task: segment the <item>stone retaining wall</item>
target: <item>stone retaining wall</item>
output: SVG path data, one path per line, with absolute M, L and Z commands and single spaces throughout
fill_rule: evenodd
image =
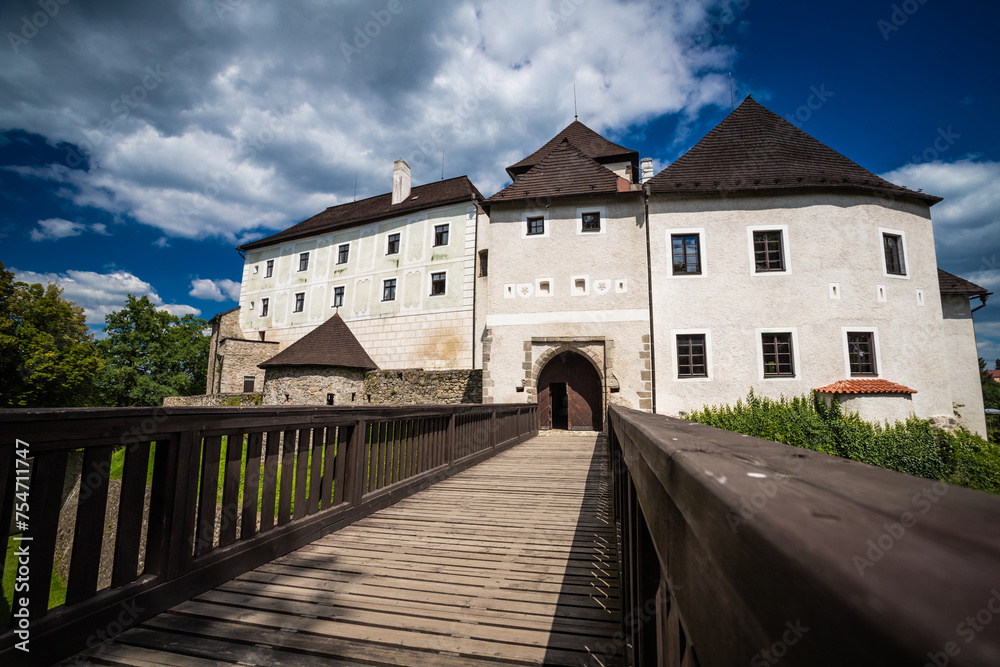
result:
M 482 403 L 483 394 L 483 383 L 482 370 L 429 371 L 421 369 L 408 369 L 399 371 L 376 371 L 370 372 L 364 382 L 366 399 L 370 394 L 372 404 L 393 405 Z
M 163 407 L 184 407 L 188 406 L 203 407 L 251 407 L 263 405 L 262 393 L 228 393 L 224 394 L 198 395 L 185 397 L 165 397 L 163 403 Z

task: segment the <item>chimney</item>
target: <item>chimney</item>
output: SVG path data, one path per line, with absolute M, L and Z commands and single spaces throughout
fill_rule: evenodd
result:
M 640 168 L 641 176 L 640 181 L 644 184 L 653 177 L 654 173 L 653 161 L 652 158 L 642 158 L 640 162 Z
M 400 159 L 395 161 L 393 171 L 392 199 L 391 202 L 394 205 L 401 203 L 408 199 L 411 191 L 411 170 L 409 165 L 404 160 Z

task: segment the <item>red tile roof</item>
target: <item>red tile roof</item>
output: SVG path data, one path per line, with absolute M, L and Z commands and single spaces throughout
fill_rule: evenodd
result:
M 914 394 L 918 392 L 905 386 L 881 379 L 852 379 L 848 380 L 841 380 L 827 386 L 814 390 L 821 393 L 842 394 L 868 394 L 891 393 Z
M 991 376 L 994 381 L 1000 382 L 1000 370 L 988 370 L 987 373 Z
M 945 294 L 977 296 L 988 296 L 992 294 L 988 290 L 969 281 L 943 270 L 939 268 L 938 273 L 940 293 Z
M 320 213 L 285 230 L 257 241 L 241 245 L 239 249 L 250 250 L 288 241 L 338 230 L 431 208 L 468 201 L 482 202 L 482 196 L 466 175 L 411 188 L 409 199 L 393 206 L 391 202 L 391 192 L 359 201 L 331 207 Z
M 870 172 L 751 99 L 747 99 L 692 148 L 648 182 L 653 193 L 714 193 L 755 192 L 809 188 L 814 189 L 845 188 L 858 189 L 923 201 L 929 205 L 939 202 L 941 198 L 899 187 Z
M 374 370 L 378 368 L 368 355 L 360 343 L 340 316 L 336 312 L 330 319 L 270 359 L 260 364 L 261 368 L 288 366 L 309 366 L 336 367 L 369 370 Z
M 587 156 L 601 164 L 626 161 L 631 162 L 637 169 L 639 158 L 638 152 L 621 146 L 608 140 L 579 121 L 575 120 L 534 153 L 507 168 L 510 179 L 515 180 L 518 175 L 523 174 L 539 163 L 561 144 L 563 139 L 567 139 Z
M 486 200 L 487 206 L 499 202 L 539 198 L 602 193 L 606 194 L 630 191 L 630 185 L 627 181 L 589 157 L 566 138 L 540 162 L 510 185 Z

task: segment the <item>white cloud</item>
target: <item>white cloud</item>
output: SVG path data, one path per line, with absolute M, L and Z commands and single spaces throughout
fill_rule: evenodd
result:
M 91 231 L 100 235 L 108 236 L 112 235 L 108 232 L 106 224 L 101 223 L 95 223 L 90 226 Z
M 74 302 L 85 309 L 87 323 L 91 325 L 100 325 L 104 323 L 106 315 L 121 309 L 125 305 L 127 295 L 132 294 L 137 297 L 146 296 L 161 310 L 180 315 L 189 314 L 200 315 L 201 311 L 191 306 L 180 304 L 164 304 L 161 298 L 149 283 L 128 272 L 120 271 L 104 274 L 94 272 L 70 270 L 63 274 L 51 273 L 40 273 L 12 268 L 16 280 L 28 283 L 57 283 L 63 288 L 63 298 Z
M 238 301 L 240 293 L 240 283 L 226 279 L 220 280 L 196 279 L 191 282 L 192 289 L 188 294 L 195 298 L 218 301 L 225 301 L 228 299 Z
M 30 236 L 33 241 L 57 240 L 81 235 L 86 228 L 83 223 L 73 222 L 58 218 L 37 221 L 38 227 L 31 230 Z
M 889 181 L 944 197 L 944 201 L 931 208 L 940 263 L 946 268 L 956 265 L 968 272 L 1000 268 L 991 257 L 1000 257 L 1000 189 L 996 185 L 1000 180 L 1000 163 L 966 158 L 953 162 L 933 162 L 907 165 L 883 175 Z
M 451 0 L 435 3 L 409 3 L 363 48 L 345 58 L 343 49 L 371 19 L 371 3 L 349 0 L 332 4 L 293 0 L 274 7 L 258 3 L 100 3 L 84 12 L 66 12 L 46 28 L 46 47 L 0 52 L 8 98 L 0 111 L 0 128 L 19 128 L 80 147 L 82 154 L 67 153 L 62 164 L 21 172 L 55 182 L 74 204 L 91 206 L 153 226 L 167 237 L 243 239 L 258 237 L 352 198 L 356 174 L 361 197 L 389 191 L 392 160 L 405 156 L 414 168 L 415 185 L 437 180 L 444 149 L 448 176 L 468 174 L 487 196 L 507 181 L 503 168 L 537 148 L 573 119 L 573 85 L 576 81 L 581 121 L 613 138 L 633 125 L 665 113 L 679 112 L 687 118 L 706 105 L 729 105 L 727 72 L 737 55 L 711 35 L 710 20 L 729 0 L 638 0 L 607 2 L 576 0 Z M 14 0 L 0 8 L 0 24 L 15 25 L 34 6 L 28 0 Z M 157 40 L 134 40 L 135 34 L 157 34 Z M 47 73 L 44 87 L 37 84 L 39 72 Z M 86 159 L 88 169 L 70 169 Z

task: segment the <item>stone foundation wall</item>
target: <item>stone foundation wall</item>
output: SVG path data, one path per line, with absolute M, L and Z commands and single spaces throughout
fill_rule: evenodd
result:
M 418 369 L 406 369 L 395 371 L 374 371 L 369 373 L 365 381 L 365 396 L 371 395 L 371 404 L 390 405 L 483 403 L 483 374 L 481 369 L 469 370 L 433 371 Z
M 184 397 L 166 397 L 163 401 L 163 407 L 184 407 L 188 406 L 203 407 L 251 407 L 263 405 L 263 398 L 261 393 L 231 393 L 225 394 L 199 395 Z

